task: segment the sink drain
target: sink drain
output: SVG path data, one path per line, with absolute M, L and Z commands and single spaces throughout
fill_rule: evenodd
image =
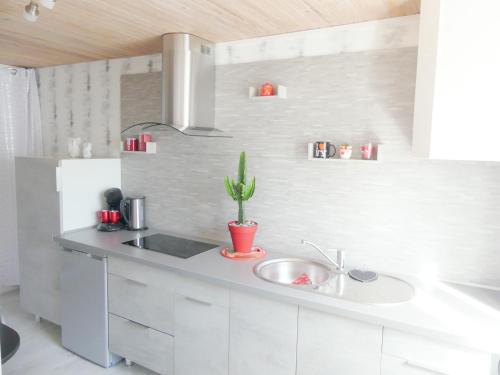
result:
M 353 279 L 362 282 L 372 282 L 377 280 L 378 278 L 378 273 L 371 271 L 363 271 L 358 269 L 354 269 L 348 272 L 349 276 Z

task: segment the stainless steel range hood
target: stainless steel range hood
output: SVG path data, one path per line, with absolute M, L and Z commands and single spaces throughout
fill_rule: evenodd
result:
M 162 68 L 162 123 L 177 129 L 186 135 L 216 137 L 231 137 L 215 128 L 215 74 L 214 43 L 186 33 L 170 33 L 162 36 L 163 55 Z

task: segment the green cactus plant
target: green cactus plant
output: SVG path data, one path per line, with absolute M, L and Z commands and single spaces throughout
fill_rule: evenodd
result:
M 227 176 L 224 177 L 224 182 L 226 190 L 228 194 L 233 200 L 238 202 L 238 224 L 241 225 L 245 224 L 245 219 L 244 202 L 249 200 L 253 196 L 255 189 L 255 178 L 254 176 L 247 185 L 246 172 L 246 157 L 245 152 L 241 152 L 239 162 L 238 173 L 238 177 L 236 182 L 233 177 L 231 179 Z

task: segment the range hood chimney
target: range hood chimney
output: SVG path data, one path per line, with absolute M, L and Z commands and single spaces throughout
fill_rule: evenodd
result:
M 215 74 L 214 43 L 187 33 L 170 33 L 162 36 L 162 123 L 175 128 L 186 135 L 214 137 L 230 137 L 219 130 L 215 129 Z

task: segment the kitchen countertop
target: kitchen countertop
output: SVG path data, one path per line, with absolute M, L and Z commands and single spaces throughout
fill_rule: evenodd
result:
M 252 269 L 260 260 L 236 261 L 223 258 L 216 249 L 205 252 L 187 259 L 183 259 L 122 244 L 124 242 L 142 236 L 161 233 L 197 240 L 208 241 L 205 239 L 183 236 L 173 233 L 151 229 L 139 232 L 122 231 L 109 233 L 99 232 L 93 228 L 89 228 L 70 232 L 54 238 L 63 247 L 90 253 L 99 256 L 114 256 L 124 258 L 211 282 L 224 286 L 265 296 L 322 311 L 416 334 L 493 353 L 500 353 L 500 291 L 456 284 L 437 282 L 424 283 L 416 278 L 402 275 L 394 275 L 412 284 L 416 290 L 416 296 L 409 302 L 387 305 L 362 304 L 263 281 L 254 275 Z M 265 259 L 288 257 L 290 255 L 269 251 Z

